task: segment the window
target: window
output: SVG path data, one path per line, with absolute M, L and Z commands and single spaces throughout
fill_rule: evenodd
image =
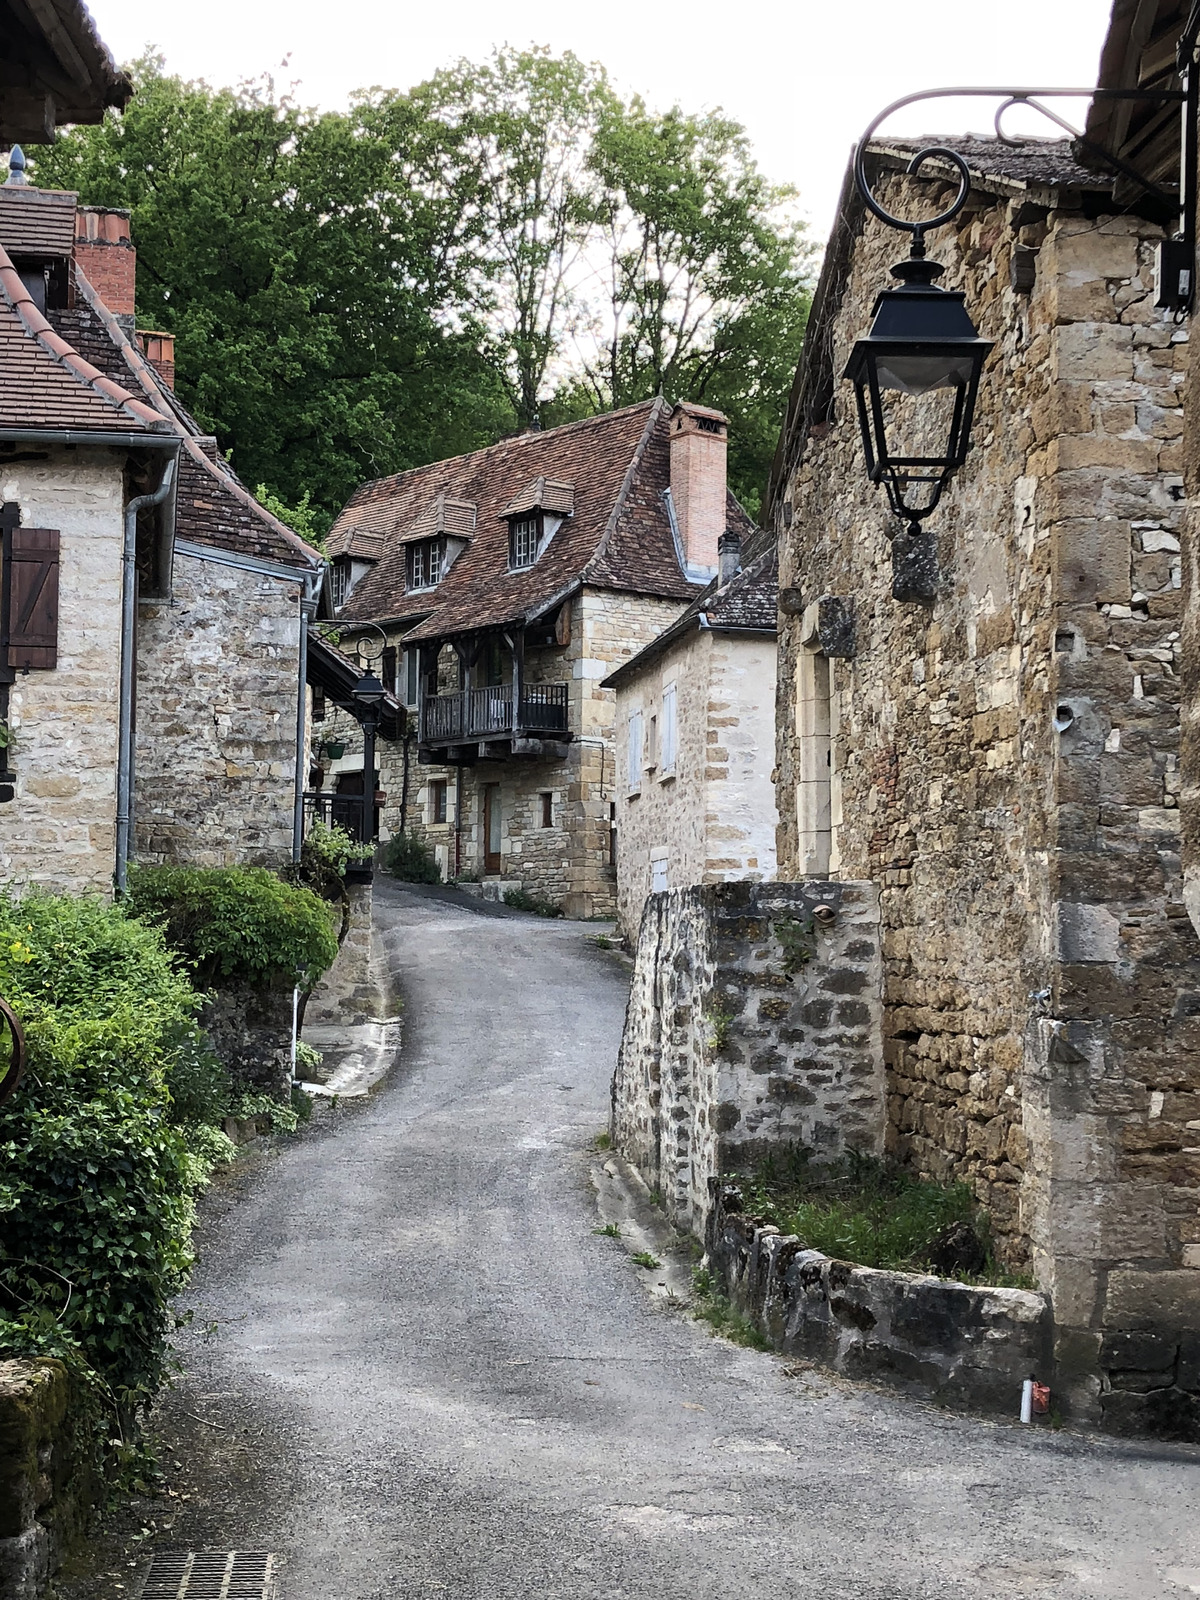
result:
M 656 715 L 650 715 L 646 732 L 645 767 L 647 771 L 653 771 L 657 764 L 658 726 L 658 719 Z
M 651 851 L 650 863 L 651 869 L 651 893 L 658 893 L 666 891 L 668 887 L 668 853 L 665 848 L 659 847 Z
M 407 586 L 410 591 L 432 588 L 439 582 L 441 571 L 442 541 L 434 538 L 411 543 L 408 548 Z
M 510 522 L 510 568 L 515 569 L 531 567 L 536 562 L 539 551 L 542 522 L 540 514 L 527 517 L 515 518 Z
M 339 559 L 333 563 L 331 571 L 332 602 L 335 609 L 340 609 L 345 602 L 349 591 L 350 563 L 349 559 Z
M 389 693 L 395 694 L 398 686 L 397 679 L 398 652 L 394 646 L 387 646 L 382 650 L 381 667 L 381 679 Z
M 430 783 L 429 802 L 429 823 L 434 824 L 446 824 L 448 817 L 448 786 L 446 780 L 435 780 Z
M 630 713 L 628 728 L 628 788 L 630 793 L 639 793 L 642 770 L 643 742 L 643 716 L 641 710 Z
M 419 701 L 419 651 L 416 647 L 405 650 L 402 672 L 401 685 L 406 707 L 415 707 Z
M 541 828 L 546 829 L 553 827 L 553 796 L 551 792 L 541 792 L 540 796 L 541 816 Z
M 660 778 L 674 774 L 677 752 L 677 715 L 676 684 L 670 684 L 663 689 L 662 714 L 660 736 Z

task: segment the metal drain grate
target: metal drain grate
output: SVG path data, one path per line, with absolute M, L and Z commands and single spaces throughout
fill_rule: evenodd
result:
M 259 1551 L 219 1551 L 164 1552 L 155 1556 L 142 1595 L 142 1600 L 275 1600 L 277 1560 L 275 1554 Z

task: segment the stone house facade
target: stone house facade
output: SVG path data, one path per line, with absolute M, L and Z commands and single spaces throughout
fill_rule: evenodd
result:
M 616 767 L 618 919 L 625 941 L 635 944 L 647 895 L 670 888 L 744 880 L 757 883 L 774 877 L 777 816 L 772 778 L 776 689 L 777 573 L 775 547 L 770 543 L 742 564 L 740 537 L 731 533 L 722 540 L 722 570 L 706 591 L 664 633 L 604 680 L 604 687 L 616 690 Z
M 928 605 L 893 600 L 887 506 L 867 476 L 843 367 L 898 254 L 898 237 L 869 218 L 849 181 L 820 285 L 771 485 L 767 515 L 780 543 L 779 876 L 869 880 L 880 888 L 889 1151 L 925 1176 L 966 1181 L 987 1208 L 1004 1258 L 1029 1270 L 1054 1303 L 1059 1383 L 1070 1405 L 1115 1424 L 1169 1415 L 1163 1427 L 1188 1432 L 1195 1402 L 1170 1384 L 1140 1384 L 1131 1338 L 1152 1329 L 1173 1364 L 1200 1320 L 1200 1165 L 1190 1128 L 1200 1124 L 1195 1033 L 1200 947 L 1181 898 L 1179 772 L 1183 388 L 1189 333 L 1154 305 L 1153 256 L 1168 219 L 1153 202 L 1114 204 L 1111 180 L 1078 166 L 1067 143 L 955 141 L 973 176 L 969 208 L 929 244 L 994 349 L 983 378 L 971 452 L 929 524 L 938 538 L 938 594 Z M 937 209 L 948 182 L 900 177 L 912 146 L 879 144 L 869 164 L 884 205 Z
M 168 383 L 172 361 L 166 336 L 140 337 L 134 327 L 135 254 L 126 214 L 78 206 L 76 195 L 29 186 L 19 152 L 13 152 L 10 181 L 0 188 L 0 519 L 8 577 L 0 656 L 0 720 L 8 731 L 0 782 L 0 881 L 9 887 L 108 892 L 120 860 L 285 865 L 298 849 L 307 700 L 304 639 L 321 599 L 326 563 L 254 500 L 176 399 Z
M 411 738 L 384 751 L 378 769 L 381 829 L 385 834 L 405 829 L 431 843 L 444 878 L 479 878 L 495 892 L 518 885 L 581 917 L 612 914 L 616 903 L 613 827 L 615 815 L 614 692 L 603 683 L 610 671 L 657 637 L 701 591 L 716 570 L 718 538 L 730 527 L 748 534 L 752 525 L 725 487 L 726 419 L 718 412 L 656 400 L 542 433 L 529 433 L 478 452 L 365 485 L 351 499 L 330 534 L 337 627 L 343 642 L 373 653 L 417 724 Z M 345 749 L 323 779 L 362 789 L 362 744 L 340 723 L 334 745 Z

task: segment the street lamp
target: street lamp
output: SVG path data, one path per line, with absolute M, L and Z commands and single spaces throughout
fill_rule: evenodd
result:
M 355 684 L 352 693 L 356 702 L 362 709 L 359 718 L 363 731 L 364 743 L 363 797 L 362 804 L 361 841 L 365 846 L 374 839 L 375 755 L 376 732 L 379 720 L 379 710 L 386 692 L 382 683 L 368 666 Z
M 940 289 L 934 281 L 945 269 L 926 258 L 924 232 L 949 222 L 964 206 L 971 186 L 967 167 L 958 153 L 935 145 L 916 154 L 906 170 L 913 175 L 933 156 L 948 160 L 959 170 L 959 191 L 949 208 L 931 221 L 912 223 L 895 218 L 878 203 L 865 180 L 865 141 L 857 153 L 854 171 L 867 207 L 886 224 L 912 232 L 911 257 L 891 269 L 900 286 L 879 292 L 869 333 L 856 341 L 843 375 L 854 384 L 864 451 L 871 481 L 885 486 L 892 511 L 907 523 L 907 533 L 893 544 L 895 599 L 932 600 L 936 585 L 936 550 L 932 536 L 922 532 L 921 523 L 935 510 L 949 477 L 966 459 L 982 367 L 994 343 L 980 337 L 966 310 L 964 293 Z M 937 394 L 942 403 L 925 400 Z

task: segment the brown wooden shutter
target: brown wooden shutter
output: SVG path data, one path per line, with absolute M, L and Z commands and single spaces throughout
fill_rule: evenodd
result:
M 18 527 L 12 530 L 12 569 L 9 638 L 9 665 L 16 670 L 31 669 L 44 670 L 56 667 L 58 642 L 60 535 L 58 530 Z
M 383 648 L 382 657 L 382 680 L 386 689 L 392 694 L 396 694 L 397 684 L 397 666 L 398 662 L 397 649 L 391 646 Z

